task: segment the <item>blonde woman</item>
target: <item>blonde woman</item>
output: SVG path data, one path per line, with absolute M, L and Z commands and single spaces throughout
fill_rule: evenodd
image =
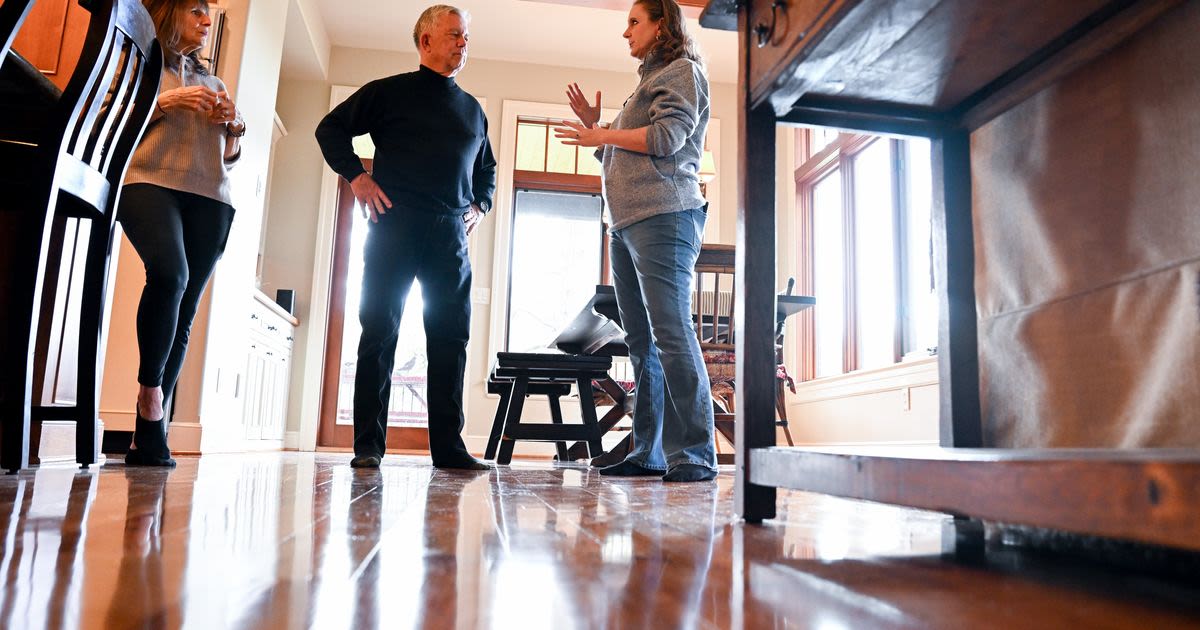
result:
M 164 67 L 156 109 L 128 169 L 117 215 L 125 234 L 145 265 L 146 281 L 137 312 L 137 332 L 140 360 L 138 376 L 137 416 L 133 442 L 124 462 L 128 465 L 175 466 L 167 445 L 163 398 L 171 396 L 186 353 L 191 325 L 203 290 L 225 248 L 234 215 L 227 171 L 240 156 L 240 138 L 246 133 L 245 123 L 221 80 L 210 74 L 197 55 L 207 40 L 212 23 L 207 2 L 200 0 L 144 0 L 164 50 Z

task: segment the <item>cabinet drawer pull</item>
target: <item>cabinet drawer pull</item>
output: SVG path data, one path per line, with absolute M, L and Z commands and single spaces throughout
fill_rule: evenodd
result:
M 754 29 L 757 39 L 756 43 L 758 48 L 763 48 L 770 42 L 774 40 L 780 9 L 786 14 L 786 0 L 774 0 L 772 6 L 771 21 L 769 26 L 764 22 L 760 22 Z

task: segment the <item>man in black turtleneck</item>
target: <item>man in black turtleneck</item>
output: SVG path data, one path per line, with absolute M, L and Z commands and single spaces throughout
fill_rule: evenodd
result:
M 424 324 L 427 341 L 429 441 L 434 466 L 483 470 L 489 466 L 470 456 L 461 437 L 464 420 L 462 405 L 466 347 L 469 335 L 471 274 L 466 238 L 490 209 L 495 188 L 495 162 L 487 134 L 487 119 L 479 103 L 453 80 L 466 63 L 469 14 L 452 6 L 436 5 L 424 10 L 412 33 L 422 64 L 417 71 L 372 81 L 330 112 L 317 127 L 316 137 L 331 168 L 347 180 L 371 221 L 365 247 L 365 266 L 359 317 L 362 326 L 354 391 L 354 467 L 378 467 L 384 454 L 388 404 L 399 326 L 405 300 L 415 278 L 420 281 L 425 305 Z M 352 147 L 351 138 L 370 133 L 376 149 L 372 173 L 367 173 Z

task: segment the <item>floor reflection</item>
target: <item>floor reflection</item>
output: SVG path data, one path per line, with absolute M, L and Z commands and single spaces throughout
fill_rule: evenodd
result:
M 106 617 L 105 626 L 110 628 L 129 627 L 167 627 L 168 607 L 168 584 L 163 569 L 163 510 L 168 474 L 165 470 L 144 471 L 124 470 L 128 485 L 126 509 L 117 581 L 123 588 L 113 592 Z M 176 594 L 178 585 L 174 584 L 170 591 Z
M 0 575 L 0 628 L 17 628 L 615 628 L 1191 627 L 1200 624 L 1200 589 L 1196 584 L 997 548 L 975 563 L 942 556 L 947 516 L 801 493 L 780 493 L 779 518 L 758 527 L 734 522 L 732 475 L 722 473 L 716 484 L 663 484 L 655 479 L 611 480 L 583 467 L 530 462 L 479 473 L 435 471 L 420 458 L 389 458 L 379 470 L 351 470 L 342 455 L 288 453 L 180 459 L 179 468 L 167 471 L 125 468 L 115 461 L 92 473 L 54 467 L 0 478 Z

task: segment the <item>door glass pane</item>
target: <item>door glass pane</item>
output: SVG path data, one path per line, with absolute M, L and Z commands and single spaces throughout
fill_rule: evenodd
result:
M 878 139 L 854 158 L 855 218 L 856 297 L 859 332 L 859 369 L 892 365 L 896 360 L 896 290 L 894 204 L 891 151 L 891 142 Z
M 391 380 L 392 384 L 388 412 L 388 426 L 425 426 L 428 418 L 426 387 L 427 354 L 422 317 L 423 303 L 419 281 L 414 283 L 408 295 L 401 321 Z M 336 423 L 352 425 L 354 382 L 357 365 L 357 351 L 361 330 L 358 316 L 364 267 L 363 255 L 369 220 L 362 216 L 361 206 L 356 202 L 353 211 L 344 308 L 345 317 L 343 327 Z
M 516 170 L 545 171 L 547 129 L 546 125 L 538 123 L 523 123 L 518 123 Z
M 575 146 L 564 144 L 562 139 L 557 138 L 552 132 L 549 137 L 548 156 L 546 170 L 548 172 L 557 173 L 574 174 L 576 169 L 575 159 L 577 151 Z
M 514 212 L 511 262 L 507 350 L 517 352 L 544 350 L 593 295 L 601 277 L 602 205 L 600 196 L 523 190 L 517 192 Z
M 926 139 L 911 139 L 906 141 L 906 189 L 907 193 L 906 214 L 906 311 L 904 352 L 924 355 L 937 346 L 938 304 L 933 280 L 931 219 L 932 187 L 930 142 Z
M 841 180 L 839 170 L 835 170 L 814 185 L 813 193 L 814 296 L 817 300 L 814 311 L 815 325 L 816 377 L 829 376 L 843 373 L 844 322 L 845 318 L 844 299 L 845 275 Z
M 578 166 L 577 173 L 581 175 L 586 175 L 601 176 L 601 162 L 594 156 L 595 147 L 578 147 Z

